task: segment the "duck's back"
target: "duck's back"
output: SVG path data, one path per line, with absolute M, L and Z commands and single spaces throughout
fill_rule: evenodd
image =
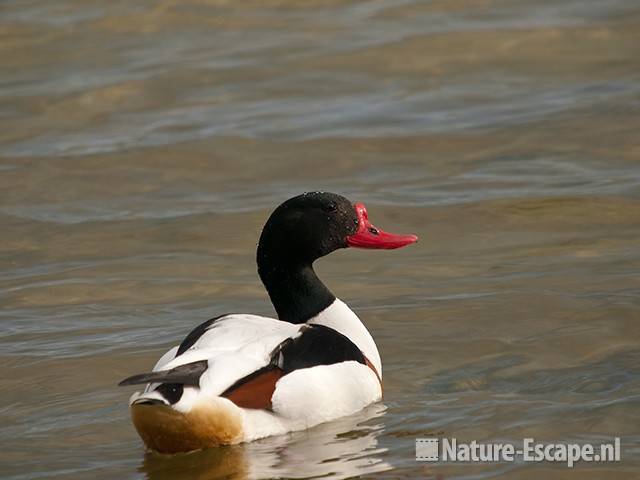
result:
M 148 383 L 144 391 L 133 395 L 130 401 L 134 425 L 149 448 L 162 452 L 187 451 L 222 444 L 236 443 L 305 428 L 357 411 L 381 397 L 381 383 L 375 367 L 358 346 L 344 335 L 325 325 L 311 324 L 294 324 L 256 315 L 231 314 L 207 321 L 192 331 L 178 347 L 174 347 L 162 357 L 152 372 L 131 377 L 122 384 Z

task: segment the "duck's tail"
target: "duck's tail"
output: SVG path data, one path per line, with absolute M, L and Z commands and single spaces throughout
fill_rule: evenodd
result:
M 155 396 L 156 392 L 147 392 L 132 400 L 130 408 L 133 423 L 142 440 L 149 449 L 162 453 L 172 453 L 187 452 L 216 446 L 233 444 L 241 442 L 244 438 L 242 416 L 240 409 L 227 399 L 219 397 L 200 401 L 193 405 L 188 412 L 182 412 L 169 405 L 165 398 Z
M 210 447 L 237 443 L 244 440 L 242 414 L 239 408 L 226 398 L 205 396 L 196 388 L 200 377 L 207 368 L 207 361 L 204 360 L 178 366 L 172 369 L 150 372 L 131 376 L 118 384 L 122 386 L 127 385 L 148 384 L 144 391 L 134 393 L 129 402 L 133 424 L 144 443 L 149 449 L 162 453 L 175 453 L 192 451 Z M 184 401 L 183 395 L 187 395 L 189 401 Z

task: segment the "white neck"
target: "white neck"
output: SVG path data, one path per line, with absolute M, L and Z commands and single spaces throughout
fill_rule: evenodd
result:
M 346 304 L 337 298 L 331 305 L 314 317 L 306 322 L 310 324 L 320 324 L 333 329 L 344 335 L 352 341 L 364 354 L 377 370 L 378 374 L 382 377 L 382 368 L 380 356 L 376 345 L 371 335 L 359 318 Z

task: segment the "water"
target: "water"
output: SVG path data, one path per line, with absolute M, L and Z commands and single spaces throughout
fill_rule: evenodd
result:
M 134 2 L 20 0 L 4 2 L 0 19 L 0 223 L 3 231 L 0 254 L 0 352 L 3 380 L 0 470 L 4 479 L 110 479 L 326 477 L 409 478 L 636 478 L 640 469 L 640 142 L 640 7 L 633 1 L 504 2 L 499 0 L 246 2 L 180 0 Z M 119 379 L 147 369 L 198 322 L 227 311 L 273 314 L 255 272 L 254 249 L 260 229 L 271 208 L 290 196 L 311 189 L 328 189 L 367 203 L 372 220 L 384 229 L 420 234 L 420 244 L 395 252 L 340 251 L 317 263 L 321 278 L 360 314 L 378 342 L 385 370 L 385 400 L 357 415 L 303 432 L 244 445 L 169 458 L 145 454 L 127 415 L 128 390 L 115 387 Z M 605 442 L 621 436 L 622 463 L 579 464 L 573 469 L 551 464 L 423 464 L 414 461 L 414 439 L 437 434 L 464 440 L 521 442 L 525 436 L 547 441 Z

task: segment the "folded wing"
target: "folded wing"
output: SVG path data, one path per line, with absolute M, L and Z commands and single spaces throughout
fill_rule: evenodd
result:
M 164 401 L 169 404 L 190 401 L 201 395 L 226 397 L 241 408 L 270 409 L 272 397 L 278 381 L 284 376 L 296 370 L 351 361 L 367 365 L 367 361 L 362 352 L 344 335 L 324 325 L 298 325 L 269 318 L 252 315 L 228 315 L 207 321 L 192 331 L 175 351 L 173 359 L 168 351 L 152 372 L 132 376 L 122 381 L 119 385 L 128 385 L 148 383 L 144 393 L 133 398 L 132 402 Z M 183 394 L 184 387 L 195 387 L 195 392 L 188 396 Z

